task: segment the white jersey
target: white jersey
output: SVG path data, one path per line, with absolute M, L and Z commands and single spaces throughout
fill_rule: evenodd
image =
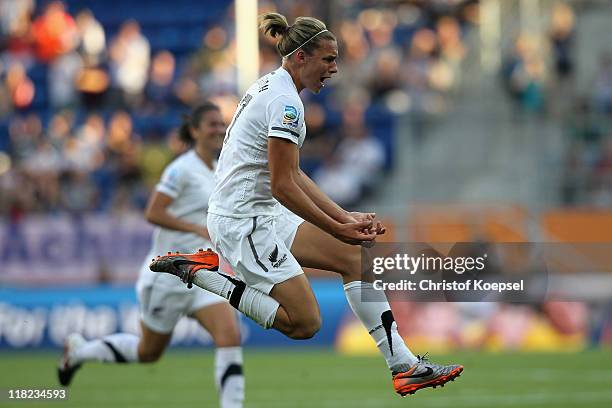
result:
M 257 80 L 247 91 L 238 106 L 231 123 L 227 129 L 224 144 L 215 175 L 215 189 L 209 200 L 209 213 L 228 217 L 245 218 L 266 215 L 278 216 L 281 212 L 281 204 L 271 195 L 270 172 L 268 166 L 268 137 L 276 137 L 286 139 L 301 147 L 306 134 L 304 119 L 304 107 L 290 74 L 282 67 Z
M 168 212 L 174 216 L 190 223 L 206 226 L 208 200 L 214 188 L 214 171 L 208 167 L 199 157 L 194 150 L 189 150 L 167 166 L 155 190 L 173 198 L 172 202 L 167 208 Z M 156 227 L 153 234 L 151 250 L 140 272 L 139 285 L 145 285 L 153 280 L 154 276 L 160 275 L 149 270 L 148 265 L 153 257 L 165 254 L 169 251 L 177 251 L 189 253 L 194 252 L 199 248 L 211 247 L 211 243 L 200 236 L 196 234 Z M 177 283 L 181 283 L 177 278 Z

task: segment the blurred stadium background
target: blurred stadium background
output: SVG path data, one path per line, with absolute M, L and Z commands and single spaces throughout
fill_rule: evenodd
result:
M 415 396 L 421 406 L 611 406 L 612 287 L 610 269 L 612 244 L 612 3 L 606 0 L 420 0 L 386 1 L 344 0 L 297 2 L 260 0 L 257 12 L 276 10 L 290 17 L 312 15 L 323 19 L 340 40 L 340 74 L 318 95 L 303 93 L 309 137 L 302 151 L 302 166 L 331 197 L 346 207 L 376 211 L 391 226 L 387 241 L 454 242 L 473 241 L 562 243 L 579 265 L 568 278 L 582 294 L 580 302 L 546 301 L 534 306 L 493 303 L 396 303 L 393 311 L 412 350 L 460 360 L 467 366 L 465 378 L 448 389 Z M 245 79 L 274 69 L 280 61 L 270 40 L 259 38 L 259 53 L 248 45 L 255 35 L 247 33 L 247 68 L 239 70 L 236 22 L 253 1 L 135 0 L 113 3 L 101 0 L 0 0 L 0 387 L 55 387 L 54 368 L 65 335 L 76 330 L 92 338 L 116 331 L 137 331 L 138 311 L 132 286 L 149 243 L 151 228 L 141 216 L 148 195 L 165 165 L 184 150 L 175 133 L 182 114 L 205 97 L 218 103 L 229 122 Z M 297 343 L 243 320 L 247 374 L 247 406 L 395 406 L 412 402 L 395 398 L 371 339 L 352 317 L 337 279 L 320 271 L 310 271 L 325 322 L 315 340 Z M 214 406 L 209 336 L 186 319 L 177 327 L 173 342 L 186 350 L 170 355 L 157 366 L 118 368 L 91 365 L 78 375 L 66 406 Z M 595 258 L 588 251 L 595 246 L 605 249 Z

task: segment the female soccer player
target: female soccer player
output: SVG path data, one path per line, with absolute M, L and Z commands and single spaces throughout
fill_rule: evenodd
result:
M 174 277 L 152 273 L 148 267 L 148 260 L 157 254 L 171 250 L 192 252 L 200 248 L 210 246 L 209 234 L 205 224 L 208 199 L 214 188 L 214 170 L 217 153 L 221 145 L 225 129 L 219 108 L 211 103 L 204 103 L 193 110 L 192 114 L 186 118 L 179 131 L 180 138 L 193 147 L 172 162 L 165 170 L 148 203 L 145 215 L 147 220 L 156 225 L 150 254 L 143 266 L 136 286 L 141 310 L 141 337 L 125 333 L 112 334 L 101 339 L 86 342 L 78 333 L 68 337 L 58 372 L 61 385 L 68 385 L 76 371 L 83 362 L 93 360 L 116 363 L 131 362 L 147 363 L 156 361 L 161 357 L 171 338 L 172 332 L 181 316 L 186 315 L 196 319 L 211 335 L 216 347 L 215 362 L 215 378 L 222 408 L 242 407 L 244 396 L 244 378 L 242 374 L 242 351 L 240 345 L 240 334 L 236 314 L 224 298 L 209 292 L 189 290 Z
M 399 334 L 385 294 L 374 290 L 371 282 L 361 281 L 361 244 L 372 241 L 386 230 L 372 213 L 348 213 L 330 199 L 299 169 L 299 150 L 305 138 L 304 108 L 298 93 L 306 88 L 316 94 L 338 70 L 336 61 L 338 54 L 336 38 L 320 20 L 300 16 L 291 26 L 281 14 L 269 13 L 261 17 L 261 27 L 264 33 L 278 38 L 277 49 L 282 58 L 282 66 L 254 83 L 241 100 L 226 134 L 216 173 L 216 186 L 209 203 L 208 227 L 215 250 L 229 262 L 237 276 L 233 277 L 212 271 L 203 260 L 215 266 L 216 254 L 208 251 L 193 255 L 182 254 L 160 257 L 151 264 L 151 270 L 172 273 L 191 283 L 228 298 L 231 304 L 266 328 L 272 327 L 295 339 L 310 339 L 319 329 L 321 322 L 318 304 L 301 267 L 322 269 L 339 273 L 343 278 L 346 297 L 353 311 L 372 336 L 391 370 L 396 391 L 403 396 L 425 387 L 442 385 L 458 376 L 464 368 L 459 365 L 444 366 L 433 364 L 412 354 Z M 372 300 L 362 303 L 362 294 Z

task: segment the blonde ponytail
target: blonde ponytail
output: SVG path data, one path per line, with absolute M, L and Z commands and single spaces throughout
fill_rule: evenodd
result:
M 278 13 L 266 13 L 260 17 L 260 28 L 265 35 L 269 35 L 278 39 L 276 47 L 281 57 L 288 57 L 300 48 L 310 56 L 316 48 L 318 48 L 321 40 L 336 40 L 335 36 L 328 30 L 323 22 L 313 17 L 298 17 L 295 21 L 293 25 L 289 25 L 286 17 Z

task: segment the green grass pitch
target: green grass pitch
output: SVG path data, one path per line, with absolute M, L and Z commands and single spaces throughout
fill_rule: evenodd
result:
M 245 353 L 246 407 L 258 408 L 305 407 L 417 407 L 421 408 L 432 407 L 556 407 L 612 407 L 612 351 L 592 351 L 579 353 L 497 354 L 469 352 L 432 356 L 435 362 L 458 362 L 465 365 L 465 371 L 459 379 L 443 388 L 422 390 L 403 399 L 392 392 L 390 377 L 381 358 L 375 357 L 346 357 L 330 351 L 296 349 L 266 350 L 246 348 Z M 55 373 L 56 353 L 0 352 L 0 406 L 23 407 L 86 408 L 217 407 L 217 399 L 213 384 L 213 355 L 211 350 L 193 351 L 170 351 L 156 365 L 136 365 L 86 364 L 77 374 L 69 391 L 69 400 L 50 402 L 19 402 L 6 400 L 7 388 L 57 388 Z

